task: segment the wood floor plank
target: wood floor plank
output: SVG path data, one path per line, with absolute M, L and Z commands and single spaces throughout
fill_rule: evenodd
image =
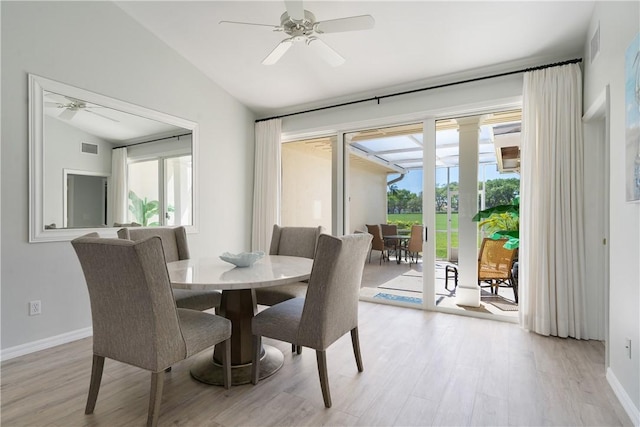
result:
M 508 425 L 508 413 L 509 405 L 508 400 L 505 396 L 497 397 L 481 393 L 477 393 L 475 397 L 472 414 L 469 421 L 469 425 L 476 426 L 504 426 Z
M 190 360 L 178 363 L 166 374 L 159 426 L 326 426 L 386 425 L 409 426 L 449 425 L 621 425 L 632 425 L 607 382 L 604 367 L 604 346 L 599 342 L 544 337 L 524 331 L 518 325 L 487 320 L 360 302 L 359 330 L 364 372 L 357 371 L 349 334 L 341 338 L 326 351 L 333 408 L 324 408 L 314 351 L 305 348 L 301 355 L 292 354 L 289 344 L 266 340 L 284 353 L 284 365 L 276 374 L 254 385 L 235 386 L 228 390 L 200 383 L 190 377 Z M 94 414 L 84 415 L 92 357 L 91 337 L 56 347 L 2 362 L 0 369 L 0 423 L 10 427 L 53 426 L 142 426 L 146 422 L 151 373 L 107 359 Z
M 394 426 L 429 426 L 433 424 L 438 405 L 438 401 L 424 399 L 414 396 L 410 396 L 405 403 L 405 404 L 395 421 Z

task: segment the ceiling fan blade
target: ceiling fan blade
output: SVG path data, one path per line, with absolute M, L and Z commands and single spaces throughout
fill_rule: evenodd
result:
M 308 37 L 307 44 L 313 48 L 316 52 L 321 57 L 332 66 L 338 66 L 344 63 L 345 59 L 338 53 L 336 51 L 321 40 L 315 37 Z
M 262 64 L 267 65 L 272 65 L 276 63 L 287 51 L 291 46 L 293 44 L 293 40 L 290 38 L 284 40 L 277 45 L 274 49 L 262 62 Z
M 88 109 L 85 109 L 86 112 L 91 113 L 114 122 L 119 122 L 119 120 L 114 119 L 105 115 L 92 111 Z
M 76 115 L 77 111 L 72 109 L 66 108 L 58 117 L 64 120 L 70 120 Z
M 323 21 L 315 23 L 314 30 L 319 33 L 330 33 L 351 31 L 364 30 L 373 28 L 375 24 L 375 19 L 370 15 L 362 15 Z
M 288 14 L 291 19 L 295 21 L 299 21 L 303 20 L 305 16 L 303 3 L 302 0 L 285 0 L 286 9 Z
M 234 24 L 243 25 L 260 26 L 269 27 L 274 29 L 275 30 L 280 30 L 283 29 L 279 26 L 275 26 L 271 24 L 253 23 L 248 22 L 230 21 L 219 21 L 219 24 Z
M 54 102 L 44 102 L 45 107 L 52 107 L 57 108 L 61 107 L 61 104 Z

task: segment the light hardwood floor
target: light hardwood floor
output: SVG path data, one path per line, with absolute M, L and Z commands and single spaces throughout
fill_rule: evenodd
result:
M 327 410 L 323 404 L 313 350 L 305 349 L 301 355 L 292 355 L 289 344 L 267 340 L 285 353 L 284 366 L 278 373 L 256 385 L 235 386 L 229 390 L 199 383 L 189 376 L 189 360 L 176 364 L 166 378 L 159 424 L 182 426 L 269 426 L 362 425 L 366 426 L 489 425 L 530 425 L 595 426 L 632 425 L 605 379 L 604 348 L 601 342 L 542 337 L 525 331 L 515 324 L 360 302 L 360 336 L 365 372 L 358 374 L 348 334 L 329 348 L 327 356 L 333 407 Z M 94 415 L 84 415 L 91 365 L 91 342 L 89 338 L 3 362 L 1 368 L 1 426 L 142 426 L 146 422 L 150 374 L 137 368 L 107 360 Z

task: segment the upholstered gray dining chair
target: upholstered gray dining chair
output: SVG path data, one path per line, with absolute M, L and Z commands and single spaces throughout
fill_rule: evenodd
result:
M 316 353 L 320 380 L 325 406 L 331 408 L 331 402 L 326 359 L 326 349 L 347 332 L 351 333 L 352 343 L 358 371 L 362 372 L 363 368 L 358 335 L 358 301 L 364 265 L 372 238 L 371 234 L 356 234 L 340 237 L 324 234 L 319 236 L 316 254 L 305 298 L 294 298 L 268 308 L 257 314 L 252 320 L 253 350 L 252 383 L 256 384 L 259 377 L 259 361 L 262 337 L 267 337 L 314 349 Z
M 170 262 L 189 259 L 190 255 L 187 241 L 186 230 L 182 225 L 177 227 L 121 228 L 117 233 L 119 238 L 136 241 L 147 238 L 151 236 L 156 236 L 160 237 L 165 254 L 166 262 Z M 173 289 L 173 293 L 177 307 L 198 310 L 206 310 L 219 307 L 221 300 L 221 292 L 216 290 L 199 290 Z
M 301 257 L 313 259 L 315 254 L 318 238 L 324 231 L 323 226 L 313 227 L 282 227 L 276 224 L 273 228 L 273 232 L 269 252 L 270 255 L 280 255 Z M 307 283 L 303 282 L 297 282 L 290 284 L 256 289 L 256 298 L 257 304 L 271 306 L 292 298 L 303 297 L 306 295 L 307 287 Z
M 160 237 L 155 236 L 136 242 L 128 240 L 99 238 L 96 232 L 76 239 L 71 242 L 80 262 L 89 292 L 93 329 L 93 363 L 89 390 L 85 413 L 90 415 L 94 411 L 100 386 L 105 357 L 151 371 L 151 385 L 147 425 L 156 426 L 159 417 L 165 370 L 173 364 L 220 343 L 223 347 L 224 384 L 227 389 L 231 383 L 230 351 L 231 322 L 223 317 L 194 310 L 177 308 L 171 292 L 171 286 Z

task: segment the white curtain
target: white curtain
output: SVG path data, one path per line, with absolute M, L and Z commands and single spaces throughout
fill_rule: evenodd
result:
M 259 250 L 268 252 L 273 226 L 280 223 L 281 179 L 281 119 L 274 119 L 255 123 L 255 157 L 253 211 L 252 242 L 252 250 Z
M 521 161 L 520 242 L 519 262 L 520 289 L 520 322 L 524 328 L 543 335 L 588 339 L 586 315 L 586 293 L 584 289 L 585 266 L 583 206 L 583 148 L 581 115 L 582 103 L 582 79 L 579 64 L 571 64 L 525 73 L 524 80 Z
M 127 147 L 112 149 L 112 161 L 111 182 L 113 206 L 113 223 L 126 223 L 127 221 L 128 198 L 127 189 L 127 181 L 126 177 L 127 169 Z

